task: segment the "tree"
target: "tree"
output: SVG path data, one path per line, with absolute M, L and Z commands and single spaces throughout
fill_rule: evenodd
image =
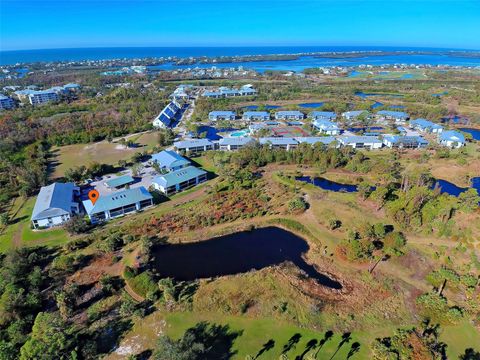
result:
M 75 341 L 72 330 L 65 324 L 58 314 L 41 312 L 37 316 L 35 320 L 29 340 L 22 346 L 20 353 L 20 360 L 32 360 L 69 359 L 71 355 Z
M 3 213 L 1 214 L 0 215 L 0 225 L 7 226 L 9 222 L 9 215 L 7 213 Z
M 70 218 L 68 222 L 64 225 L 66 230 L 71 234 L 79 234 L 84 233 L 89 230 L 90 227 L 84 217 L 80 215 L 75 215 Z
M 132 175 L 135 177 L 139 176 L 141 173 L 143 169 L 143 165 L 140 163 L 136 163 L 131 167 Z
M 205 322 L 201 322 L 186 330 L 183 336 L 178 340 L 173 340 L 167 336 L 160 337 L 153 355 L 153 360 L 201 360 L 208 359 L 223 360 L 230 359 L 236 352 L 232 351 L 233 341 L 242 333 L 231 331 L 227 325 L 223 326 L 214 324 L 209 324 Z

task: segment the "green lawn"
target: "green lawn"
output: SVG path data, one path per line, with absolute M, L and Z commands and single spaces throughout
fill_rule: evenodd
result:
M 467 320 L 457 325 L 442 327 L 440 339 L 448 344 L 447 353 L 449 359 L 457 359 L 459 355 L 464 353 L 466 348 L 473 348 L 477 351 L 480 351 L 480 332 L 471 324 Z
M 10 224 L 0 232 L 0 252 L 4 252 L 13 248 L 15 244 L 18 246 L 35 246 L 39 245 L 54 246 L 60 245 L 64 243 L 68 240 L 68 235 L 63 228 L 57 228 L 50 230 L 33 231 L 30 227 L 30 219 L 36 199 L 34 196 L 25 201 L 20 198 L 17 198 L 10 212 Z
M 181 336 L 186 329 L 201 321 L 207 321 L 213 323 L 230 326 L 231 330 L 240 332 L 233 345 L 233 350 L 237 351 L 235 359 L 245 359 L 249 354 L 253 359 L 268 340 L 274 340 L 274 345 L 272 349 L 263 353 L 258 359 L 278 359 L 286 345 L 296 334 L 300 334 L 298 343 L 287 353 L 289 359 L 293 359 L 304 352 L 309 341 L 314 340 L 320 341 L 325 337 L 325 331 L 316 331 L 305 329 L 274 319 L 254 319 L 246 317 L 213 315 L 207 314 L 177 313 L 166 314 L 167 328 L 167 334 L 172 337 L 177 338 Z M 353 355 L 350 359 L 370 359 L 368 348 L 369 344 L 369 337 L 366 333 L 356 332 L 351 334 L 351 339 L 340 347 L 333 359 L 346 359 L 354 343 L 360 344 L 359 351 Z M 324 347 L 320 350 L 318 358 L 330 359 L 337 350 L 343 334 L 334 333 L 332 338 L 325 343 Z

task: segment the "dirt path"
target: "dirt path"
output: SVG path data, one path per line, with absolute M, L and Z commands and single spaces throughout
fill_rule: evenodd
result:
M 139 302 L 143 302 L 145 299 L 136 293 L 129 285 L 127 280 L 125 280 L 125 289 L 128 294 L 136 301 Z
M 12 242 L 13 248 L 20 248 L 22 245 L 22 232 L 24 224 L 20 223 L 18 226 L 17 230 L 15 232 L 12 237 Z

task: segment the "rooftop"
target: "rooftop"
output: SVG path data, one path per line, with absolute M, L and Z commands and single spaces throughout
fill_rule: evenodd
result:
M 151 181 L 165 188 L 176 185 L 189 180 L 205 174 L 207 173 L 204 170 L 191 166 L 165 174 L 156 177 Z
M 450 141 L 463 143 L 465 142 L 465 138 L 463 134 L 457 131 L 451 130 L 447 130 L 449 131 L 445 131 L 440 134 L 439 137 L 441 141 Z
M 165 150 L 158 153 L 152 155 L 152 161 L 154 161 L 158 163 L 161 167 L 166 167 L 171 168 L 175 167 L 184 166 L 190 164 L 190 161 L 189 161 L 174 151 L 169 150 Z
M 105 181 L 105 184 L 110 188 L 115 188 L 123 186 L 131 183 L 135 181 L 133 177 L 129 175 L 124 175 Z
M 32 220 L 36 220 L 70 214 L 73 202 L 73 193 L 75 189 L 75 185 L 72 183 L 55 183 L 41 188 L 36 201 L 32 214 Z
M 294 138 L 282 137 L 265 137 L 259 139 L 260 144 L 267 144 L 269 143 L 273 145 L 297 145 L 298 143 Z
M 254 139 L 250 137 L 231 137 L 227 138 L 223 138 L 219 140 L 219 144 L 222 145 L 228 145 L 241 146 L 246 145 L 252 142 L 254 142 Z
M 345 144 L 356 143 L 382 143 L 382 142 L 378 137 L 374 136 L 340 136 L 342 137 L 338 137 L 338 140 Z
M 179 148 L 186 148 L 204 146 L 213 146 L 213 144 L 210 140 L 206 139 L 188 139 L 180 141 L 174 142 L 174 147 Z
M 135 188 L 123 190 L 99 197 L 94 205 L 92 205 L 92 201 L 88 200 L 83 201 L 84 206 L 88 214 L 93 214 L 115 209 L 125 206 L 131 205 L 141 201 L 148 200 L 152 199 L 152 195 L 148 192 L 146 188 L 142 186 L 142 187 Z

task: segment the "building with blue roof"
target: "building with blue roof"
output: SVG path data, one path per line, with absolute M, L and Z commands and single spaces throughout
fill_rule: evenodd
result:
M 188 166 L 191 164 L 189 160 L 185 159 L 185 158 L 174 151 L 169 150 L 165 150 L 158 153 L 152 155 L 151 162 L 157 164 L 162 171 L 175 171 Z
M 209 113 L 209 119 L 210 121 L 227 120 L 233 121 L 236 117 L 236 113 L 233 111 L 213 111 Z
M 443 131 L 439 136 L 438 140 L 439 144 L 452 148 L 459 148 L 465 145 L 465 138 L 463 134 L 461 132 L 452 130 L 447 130 L 449 131 Z
M 337 139 L 342 146 L 348 146 L 356 149 L 360 148 L 364 148 L 372 150 L 373 149 L 379 149 L 383 146 L 383 142 L 378 137 L 374 136 L 341 136 L 337 138 Z
M 242 96 L 251 96 L 256 94 L 258 92 L 254 89 L 253 85 L 248 84 L 243 86 L 239 89 L 235 89 L 226 87 L 221 87 L 216 91 L 205 91 L 203 94 L 204 97 L 213 98 L 222 98 Z
M 418 148 L 423 148 L 427 147 L 429 143 L 423 137 L 419 136 L 415 136 L 393 135 L 387 135 L 383 137 L 383 141 L 384 145 L 390 148 L 411 148 L 409 149 Z
M 34 228 L 48 228 L 66 223 L 74 214 L 80 214 L 79 203 L 74 200 L 79 194 L 79 188 L 72 183 L 54 183 L 52 184 L 41 188 L 35 203 L 31 218 L 32 224 Z
M 439 125 L 425 119 L 420 118 L 415 120 L 410 121 L 409 127 L 422 132 L 435 133 L 440 133 L 443 131 L 443 127 Z
M 341 131 L 338 125 L 337 124 L 326 119 L 317 119 L 312 122 L 313 127 L 317 129 L 320 133 L 328 135 L 339 135 Z
M 182 115 L 188 104 L 184 104 L 179 101 L 175 98 L 169 103 L 165 107 L 160 113 L 153 121 L 153 126 L 159 128 L 171 128 L 175 126 L 180 120 Z
M 338 140 L 333 136 L 326 136 L 324 137 L 295 137 L 294 139 L 298 141 L 300 143 L 306 143 L 311 145 L 320 144 L 329 145 L 334 142 Z
M 406 122 L 405 121 L 409 119 L 409 115 L 407 113 L 399 111 L 382 110 L 377 112 L 377 117 L 384 120 L 391 120 L 398 124 L 402 124 Z
M 332 121 L 336 119 L 336 114 L 335 112 L 319 111 L 313 111 L 309 113 L 308 117 L 312 119 L 313 120 L 323 120 Z
M 260 144 L 263 145 L 267 145 L 271 148 L 278 148 L 288 150 L 292 149 L 298 146 L 298 141 L 293 138 L 285 137 L 264 137 L 259 139 Z
M 135 188 L 127 189 L 99 196 L 94 205 L 88 198 L 82 202 L 89 218 L 93 224 L 102 222 L 136 212 L 153 205 L 153 197 L 144 186 Z
M 135 180 L 132 176 L 128 175 L 123 175 L 113 178 L 112 178 L 104 182 L 105 186 L 111 189 L 116 189 L 124 187 L 134 182 Z
M 228 138 L 223 138 L 219 140 L 219 149 L 222 150 L 227 151 L 231 151 L 236 150 L 248 145 L 256 143 L 254 139 L 250 137 L 230 137 Z
M 275 113 L 275 119 L 278 120 L 300 120 L 304 119 L 304 115 L 302 112 L 298 111 L 279 111 Z
M 156 177 L 152 180 L 152 184 L 156 190 L 160 191 L 166 195 L 169 195 L 173 193 L 179 192 L 203 182 L 207 180 L 207 172 L 201 169 L 191 166 L 189 166 L 184 168 L 162 175 Z
M 189 152 L 194 153 L 212 150 L 215 148 L 214 143 L 207 139 L 185 139 L 187 140 L 178 141 L 173 144 L 177 152 Z
M 11 109 L 15 107 L 15 103 L 13 99 L 9 97 L 2 94 L 0 94 L 0 110 L 7 110 Z
M 245 121 L 265 121 L 270 120 L 270 115 L 268 112 L 264 111 L 247 111 L 243 113 L 242 119 Z
M 355 120 L 361 116 L 367 116 L 369 115 L 368 111 L 364 110 L 360 110 L 356 111 L 349 111 L 342 113 L 342 117 L 349 121 L 354 120 Z

